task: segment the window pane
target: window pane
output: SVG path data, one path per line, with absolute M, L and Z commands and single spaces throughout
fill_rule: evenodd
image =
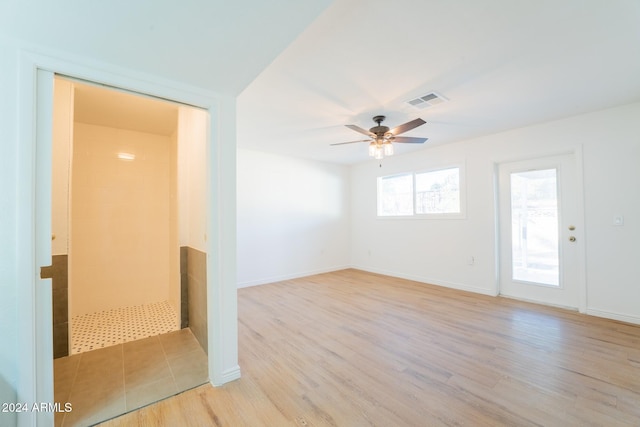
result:
M 378 216 L 392 216 L 413 215 L 413 178 L 411 174 L 386 177 L 378 178 Z
M 556 169 L 511 173 L 511 204 L 512 226 L 512 268 L 514 280 L 559 286 L 558 217 L 557 184 Z
M 450 168 L 441 170 L 419 173 L 416 174 L 416 214 L 433 214 L 460 213 L 460 179 L 459 168 Z

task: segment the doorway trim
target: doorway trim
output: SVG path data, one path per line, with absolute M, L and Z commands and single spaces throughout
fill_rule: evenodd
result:
M 561 149 L 519 156 L 507 157 L 495 160 L 493 165 L 494 179 L 495 247 L 495 295 L 501 295 L 500 276 L 501 266 L 501 254 L 504 249 L 501 244 L 500 221 L 500 200 L 499 175 L 500 165 L 505 164 L 565 155 L 572 155 L 575 161 L 576 177 L 576 191 L 575 198 L 577 213 L 575 224 L 578 229 L 583 230 L 582 238 L 576 242 L 576 276 L 578 291 L 578 311 L 585 314 L 587 310 L 586 256 L 585 236 L 584 199 L 583 146 L 579 144 Z
M 19 57 L 18 122 L 20 146 L 18 154 L 18 218 L 17 275 L 20 279 L 16 304 L 19 315 L 18 333 L 20 340 L 17 344 L 22 355 L 19 367 L 18 401 L 34 404 L 53 402 L 53 369 L 52 342 L 51 291 L 39 292 L 51 279 L 40 279 L 40 267 L 51 264 L 51 192 L 50 185 L 52 129 L 52 95 L 54 74 L 59 74 L 194 106 L 209 111 L 209 122 L 207 164 L 207 231 L 207 308 L 209 381 L 216 386 L 240 378 L 237 345 L 238 334 L 237 323 L 236 247 L 235 174 L 235 98 L 108 64 L 55 54 L 50 55 L 22 50 Z M 53 425 L 53 413 L 31 412 L 18 417 L 18 426 Z

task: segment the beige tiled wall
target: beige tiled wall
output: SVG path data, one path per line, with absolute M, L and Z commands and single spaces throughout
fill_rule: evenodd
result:
M 188 324 L 192 332 L 205 351 L 208 352 L 207 328 L 207 291 L 206 287 L 207 281 L 206 258 L 206 253 L 187 246 L 186 251 L 186 267 Z
M 180 246 L 180 299 L 181 303 L 180 312 L 180 317 L 181 321 L 180 326 L 181 329 L 189 327 L 188 292 L 188 282 L 187 265 L 188 247 L 184 246 Z
M 170 178 L 169 169 L 171 141 L 169 137 L 75 122 L 74 131 L 71 210 L 70 287 L 71 316 L 167 300 L 169 296 L 170 276 Z M 135 155 L 135 159 L 130 161 L 119 159 L 117 153 L 129 153 Z
M 52 266 L 41 269 L 41 278 L 52 278 L 53 332 L 53 348 L 54 358 L 68 356 L 69 352 L 69 332 L 68 309 L 68 255 L 54 255 L 52 258 Z

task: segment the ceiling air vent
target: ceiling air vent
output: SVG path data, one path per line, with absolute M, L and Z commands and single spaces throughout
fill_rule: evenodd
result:
M 411 100 L 407 101 L 407 105 L 408 104 L 415 108 L 419 109 L 423 109 L 437 105 L 447 101 L 448 100 L 441 95 L 434 92 L 430 93 L 426 94 Z

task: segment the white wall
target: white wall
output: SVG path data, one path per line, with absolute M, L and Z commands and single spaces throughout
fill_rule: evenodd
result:
M 354 166 L 352 170 L 351 263 L 358 268 L 488 294 L 496 293 L 496 261 L 494 193 L 494 163 L 549 154 L 582 146 L 584 163 L 587 313 L 640 323 L 640 287 L 637 279 L 640 275 L 640 264 L 635 260 L 640 233 L 640 201 L 637 186 L 640 181 L 640 169 L 636 166 L 640 158 L 640 103 L 616 108 L 519 129 L 444 146 L 438 146 L 412 154 L 384 159 L 382 169 L 370 162 Z M 466 164 L 467 219 L 450 220 L 376 219 L 376 176 L 423 169 L 459 162 Z M 612 222 L 614 214 L 625 215 L 624 227 L 613 227 Z M 477 262 L 471 267 L 465 262 L 471 254 Z
M 237 160 L 237 248 L 238 282 L 240 287 L 247 286 L 343 268 L 349 264 L 349 173 L 347 167 L 269 154 L 240 148 Z
M 471 144 L 454 144 L 422 151 L 410 155 L 389 157 L 384 159 L 380 168 L 377 162 L 369 161 L 353 167 L 352 176 L 351 263 L 358 268 L 493 295 L 494 247 L 492 196 L 493 187 L 492 164 L 489 158 L 481 160 L 482 150 L 470 151 Z M 377 218 L 377 177 L 404 172 L 419 171 L 461 164 L 466 176 L 467 211 L 465 219 L 453 219 Z M 474 256 L 476 261 L 472 268 L 466 264 L 468 256 Z
M 0 145 L 2 152 L 0 159 L 0 180 L 3 184 L 0 193 L 0 261 L 0 333 L 0 402 L 15 402 L 19 376 L 20 341 L 23 331 L 17 327 L 19 303 L 17 290 L 18 286 L 18 253 L 17 224 L 19 211 L 16 206 L 23 198 L 19 199 L 17 182 L 18 164 L 17 121 L 18 117 L 16 105 L 18 87 L 17 80 L 18 71 L 17 54 L 15 48 L 0 39 L 0 112 Z M 15 425 L 15 414 L 0 412 L 0 425 Z
M 585 171 L 584 176 L 586 213 L 587 263 L 587 300 L 589 313 L 640 323 L 640 264 L 637 258 L 640 239 L 640 169 L 638 165 L 640 161 L 640 103 L 605 111 L 599 114 L 584 116 L 577 126 L 585 128 L 581 132 L 585 139 Z M 624 215 L 624 227 L 613 227 L 613 215 Z

